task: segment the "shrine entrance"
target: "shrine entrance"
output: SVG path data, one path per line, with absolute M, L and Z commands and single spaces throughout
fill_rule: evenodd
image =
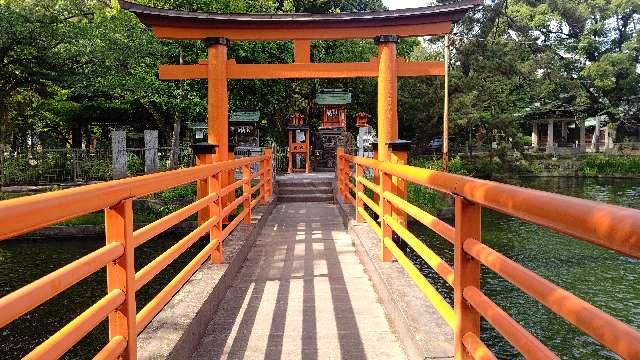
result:
M 201 163 L 229 160 L 228 122 L 229 118 L 228 91 L 227 85 L 229 80 L 244 79 L 291 79 L 326 78 L 378 77 L 378 109 L 374 117 L 376 121 L 379 146 L 377 154 L 379 160 L 391 161 L 393 144 L 398 140 L 397 105 L 397 77 L 414 76 L 447 76 L 445 61 L 407 61 L 397 56 L 397 43 L 401 37 L 438 36 L 448 35 L 453 24 L 477 4 L 477 0 L 468 0 L 405 11 L 314 15 L 306 14 L 220 14 L 167 10 L 140 5 L 122 0 L 121 7 L 133 13 L 161 39 L 182 40 L 203 40 L 207 47 L 207 58 L 193 65 L 160 65 L 158 77 L 162 80 L 183 80 L 204 79 L 208 80 L 208 143 L 213 146 L 201 148 L 216 152 L 210 156 L 201 156 Z M 311 54 L 312 41 L 374 38 L 379 50 L 379 55 L 367 62 L 313 63 Z M 293 41 L 294 55 L 293 63 L 283 64 L 239 64 L 226 56 L 230 41 Z M 446 135 L 446 123 L 443 131 Z
M 322 108 L 322 116 L 320 125 L 317 132 L 314 137 L 314 170 L 320 172 L 335 171 L 336 161 L 336 151 L 339 146 L 345 146 L 345 139 L 347 135 L 347 105 L 351 103 L 351 92 L 341 89 L 321 89 L 319 93 L 315 99 L 315 103 Z

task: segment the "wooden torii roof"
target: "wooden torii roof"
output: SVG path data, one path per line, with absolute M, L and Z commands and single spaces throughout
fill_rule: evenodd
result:
M 170 10 L 140 5 L 124 0 L 120 0 L 121 7 L 133 13 L 146 25 L 151 27 L 156 37 L 165 39 L 200 40 L 210 37 L 223 37 L 233 40 L 325 40 L 371 38 L 381 35 L 397 35 L 402 37 L 436 35 L 442 35 L 450 32 L 451 25 L 459 20 L 471 9 L 482 4 L 482 0 L 464 0 L 426 7 L 388 11 L 321 14 L 291 13 L 263 14 L 259 13 L 237 14 L 210 13 Z

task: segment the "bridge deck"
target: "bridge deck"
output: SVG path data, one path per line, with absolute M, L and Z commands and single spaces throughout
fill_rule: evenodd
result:
M 283 203 L 275 208 L 252 250 L 208 328 L 193 359 L 403 359 L 405 355 L 390 327 L 370 281 L 356 255 L 352 242 L 343 225 L 335 205 L 324 203 Z

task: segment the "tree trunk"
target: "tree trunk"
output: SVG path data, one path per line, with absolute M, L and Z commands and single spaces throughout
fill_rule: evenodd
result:
M 178 104 L 176 111 L 171 144 L 171 151 L 169 163 L 169 169 L 175 169 L 179 166 L 180 144 L 180 135 L 182 118 L 182 114 L 180 108 L 180 104 Z M 180 87 L 178 99 L 179 103 L 181 101 L 183 92 L 183 84 L 181 84 Z M 182 66 L 183 62 L 182 49 L 180 49 L 180 55 L 179 62 Z
M 180 136 L 182 116 L 180 111 L 177 111 L 175 117 L 171 146 L 171 152 L 170 156 L 169 169 L 175 169 L 179 166 L 180 144 Z
M 597 115 L 596 117 L 596 121 L 595 130 L 592 139 L 592 149 L 594 153 L 597 153 L 599 150 L 600 130 L 600 119 Z
M 74 121 L 72 125 L 71 134 L 72 139 L 71 143 L 71 147 L 75 149 L 79 149 L 82 148 L 82 129 L 81 124 L 78 123 Z
M 608 149 L 612 149 L 615 147 L 615 143 L 617 132 L 617 130 L 618 124 L 614 123 L 610 123 L 608 126 L 609 131 L 609 135 L 608 142 L 606 145 L 607 150 Z

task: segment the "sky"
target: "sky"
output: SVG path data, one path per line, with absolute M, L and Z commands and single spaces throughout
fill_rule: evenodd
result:
M 389 9 L 394 10 L 392 9 L 411 8 L 420 7 L 429 5 L 433 2 L 429 0 L 383 0 L 383 2 Z

